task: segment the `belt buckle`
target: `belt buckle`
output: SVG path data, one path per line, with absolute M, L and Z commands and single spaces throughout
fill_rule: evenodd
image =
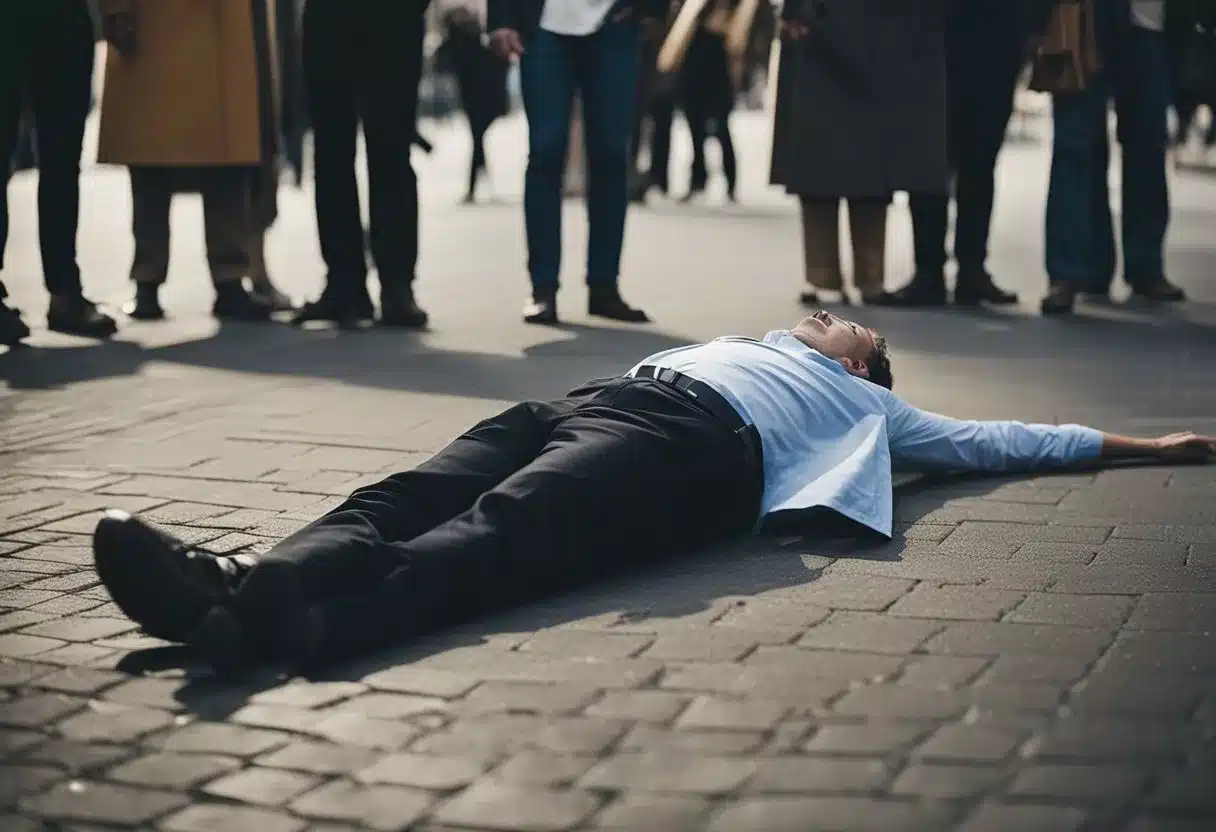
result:
M 660 368 L 656 376 L 656 379 L 661 382 L 669 384 L 673 383 L 677 377 L 677 372 L 669 368 Z

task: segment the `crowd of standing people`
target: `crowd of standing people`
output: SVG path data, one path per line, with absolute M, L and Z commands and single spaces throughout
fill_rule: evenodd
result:
M 619 274 L 628 205 L 668 191 L 671 130 L 677 109 L 689 127 L 694 154 L 687 200 L 707 188 L 706 145 L 718 143 L 728 199 L 735 199 L 739 170 L 729 120 L 739 94 L 762 71 L 777 40 L 771 181 L 799 200 L 808 304 L 850 299 L 839 250 L 841 205 L 848 207 L 855 293 L 866 304 L 909 307 L 1017 303 L 986 270 L 996 167 L 1023 69 L 1033 64 L 1032 86 L 1053 95 L 1054 140 L 1046 218 L 1047 314 L 1068 314 L 1079 294 L 1107 295 L 1119 264 L 1133 294 L 1157 301 L 1180 301 L 1184 292 L 1167 278 L 1163 252 L 1169 218 L 1167 113 L 1173 105 L 1184 136 L 1198 108 L 1216 99 L 1216 4 L 1197 0 L 910 0 L 438 0 L 446 39 L 437 58 L 457 79 L 474 143 L 465 199 L 473 200 L 486 167 L 485 133 L 509 108 L 506 77 L 515 60 L 530 134 L 523 210 L 531 292 L 522 315 L 529 324 L 557 322 L 563 190 L 575 101 L 584 125 L 589 241 L 586 268 L 590 314 L 635 324 L 650 320 L 619 291 Z M 113 335 L 118 321 L 83 295 L 76 255 L 81 144 L 91 106 L 94 43 L 107 43 L 98 161 L 128 168 L 132 198 L 133 298 L 123 311 L 139 320 L 164 318 L 159 292 L 168 274 L 171 199 L 178 192 L 200 193 L 216 318 L 259 322 L 289 311 L 294 321 L 421 328 L 429 319 L 414 296 L 419 205 L 410 148 L 417 143 L 418 96 L 431 0 L 157 0 L 41 0 L 0 9 L 0 160 L 12 157 L 24 110 L 36 125 L 40 243 L 51 330 L 97 338 Z M 317 230 L 327 275 L 321 297 L 297 309 L 268 274 L 263 243 L 277 216 L 276 197 L 283 161 L 302 178 L 304 132 L 312 131 Z M 915 275 L 904 287 L 888 292 L 884 270 L 888 213 L 899 192 L 908 194 L 914 232 Z M 1113 99 L 1118 118 L 1123 192 L 1119 258 L 1106 181 L 1111 152 L 1106 119 Z M 0 344 L 15 344 L 30 333 L 0 284 Z M 370 215 L 364 226 L 355 169 L 360 129 L 366 143 Z M 950 206 L 954 204 L 954 286 L 947 288 Z M 7 204 L 0 200 L 0 256 L 7 233 Z M 367 290 L 371 266 L 378 276 L 379 305 Z

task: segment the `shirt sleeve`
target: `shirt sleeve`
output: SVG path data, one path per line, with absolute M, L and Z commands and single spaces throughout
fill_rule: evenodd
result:
M 887 396 L 889 446 L 894 462 L 929 468 L 957 470 L 992 471 L 1028 470 L 1062 466 L 1096 459 L 1100 454 L 1103 440 L 1100 432 L 1091 428 L 1073 424 L 1060 425 L 1030 424 L 1014 421 L 988 421 L 958 420 L 915 408 L 892 394 Z

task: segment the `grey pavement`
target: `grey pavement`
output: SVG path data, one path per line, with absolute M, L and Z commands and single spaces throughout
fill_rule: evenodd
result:
M 300 680 L 269 672 L 218 680 L 185 651 L 143 636 L 113 607 L 91 568 L 88 534 L 104 506 L 140 511 L 190 541 L 224 552 L 263 550 L 371 478 L 416 464 L 472 422 L 515 399 L 557 394 L 587 377 L 620 371 L 650 351 L 728 333 L 757 334 L 798 320 L 799 240 L 794 207 L 764 184 L 766 128 L 757 114 L 738 115 L 742 205 L 657 203 L 631 213 L 623 288 L 658 321 L 643 329 L 597 324 L 583 316 L 581 206 L 569 204 L 564 328 L 528 329 L 517 318 L 525 290 L 520 204 L 523 125 L 511 119 L 490 134 L 495 201 L 468 209 L 457 205 L 468 139 L 457 125 L 426 125 L 438 145 L 435 157 L 417 157 L 425 210 L 419 294 L 434 316 L 429 333 L 302 331 L 211 322 L 198 201 L 179 198 L 166 324 L 128 324 L 112 345 L 38 333 L 31 348 L 0 357 L 0 829 L 154 829 L 683 830 L 1209 830 L 1216 812 L 1216 467 L 1135 467 L 1022 477 L 912 480 L 899 489 L 896 539 L 882 544 L 824 527 L 791 528 L 511 610 Z M 1135 433 L 1216 429 L 1216 179 L 1175 175 L 1170 272 L 1197 300 L 1173 309 L 1123 304 L 1085 306 L 1074 320 L 1043 320 L 1032 312 L 1042 287 L 1041 232 L 1047 161 L 1043 143 L 1012 143 L 1003 163 L 992 265 L 1000 280 L 1024 294 L 1023 308 L 999 312 L 856 310 L 856 317 L 889 333 L 899 391 L 916 404 L 962 416 L 1086 422 Z M 87 168 L 80 252 L 89 292 L 110 304 L 126 300 L 130 211 L 123 172 Z M 285 189 L 269 252 L 275 279 L 301 297 L 317 292 L 321 278 L 309 193 Z M 10 184 L 13 224 L 6 280 L 35 323 L 46 301 L 39 285 L 32 178 Z M 889 283 L 900 283 L 911 267 L 907 216 L 893 210 Z

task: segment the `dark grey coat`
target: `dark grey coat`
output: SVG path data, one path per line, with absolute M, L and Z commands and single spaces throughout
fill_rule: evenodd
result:
M 939 194 L 947 191 L 945 24 L 950 0 L 821 0 L 824 13 L 808 38 L 782 43 L 775 111 L 771 181 L 800 196 L 815 198 L 884 198 L 896 191 Z

